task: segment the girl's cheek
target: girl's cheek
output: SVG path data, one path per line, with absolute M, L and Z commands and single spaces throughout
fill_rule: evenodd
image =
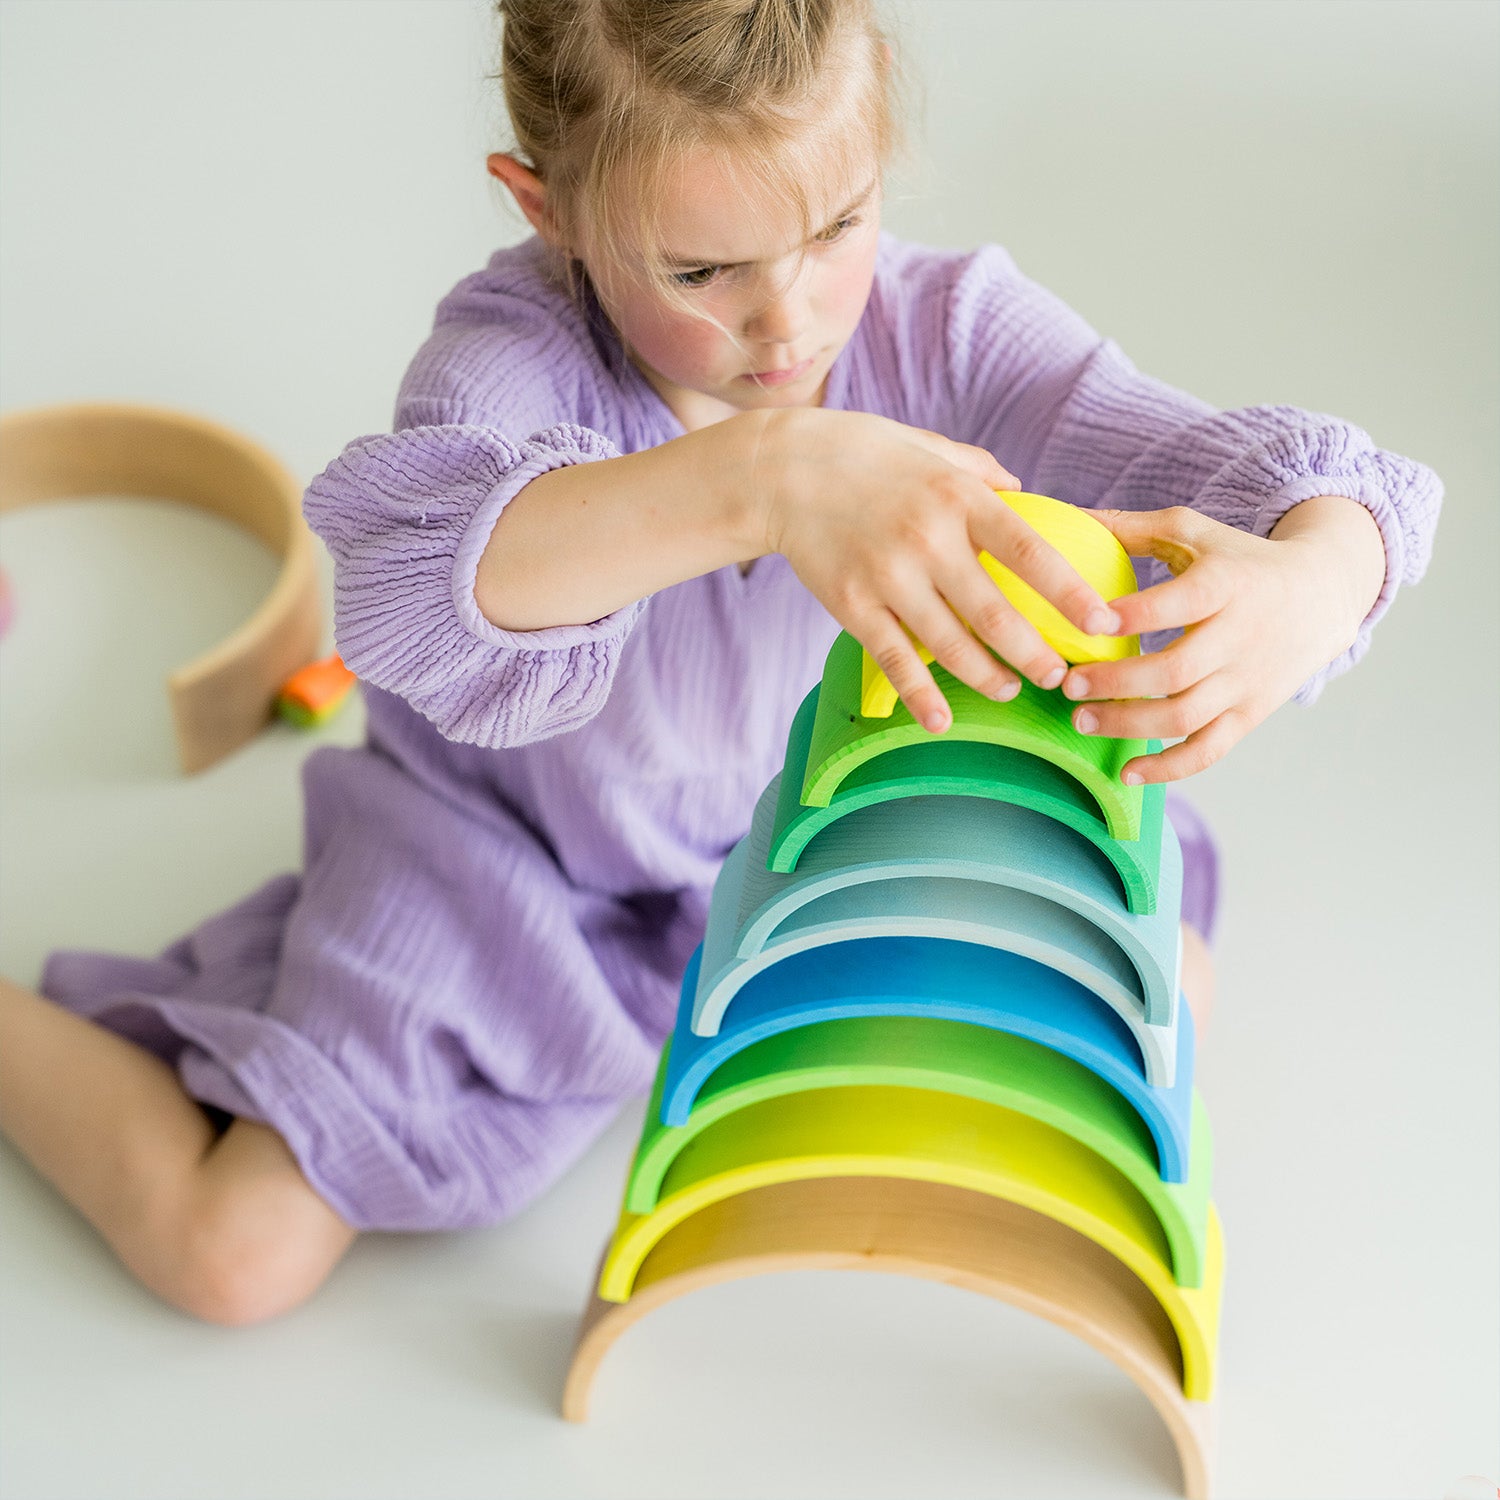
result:
M 723 338 L 716 330 L 695 319 L 679 317 L 656 321 L 653 326 L 650 346 L 642 345 L 642 352 L 653 366 L 668 375 L 675 369 L 686 372 L 695 370 L 714 361 Z

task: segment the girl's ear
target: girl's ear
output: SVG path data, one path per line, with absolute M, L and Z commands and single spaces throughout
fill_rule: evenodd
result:
M 551 244 L 560 247 L 561 242 L 547 204 L 545 188 L 540 178 L 512 155 L 504 153 L 493 153 L 486 158 L 487 171 L 508 188 L 527 219 L 541 236 Z

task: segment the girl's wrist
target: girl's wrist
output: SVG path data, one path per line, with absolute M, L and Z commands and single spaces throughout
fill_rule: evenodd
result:
M 1322 495 L 1309 498 L 1288 510 L 1269 533 L 1271 540 L 1294 542 L 1312 558 L 1321 578 L 1333 587 L 1342 605 L 1351 639 L 1370 612 L 1384 585 L 1386 570 L 1384 542 L 1378 525 L 1367 507 L 1347 496 Z
M 729 477 L 729 523 L 746 551 L 745 561 L 779 551 L 782 527 L 781 508 L 786 462 L 786 431 L 799 413 L 797 409 L 764 409 L 744 412 L 718 425 L 729 446 L 722 459 Z

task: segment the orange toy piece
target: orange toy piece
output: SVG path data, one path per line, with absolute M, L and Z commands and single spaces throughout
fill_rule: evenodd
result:
M 277 701 L 277 708 L 281 716 L 299 727 L 314 727 L 329 720 L 346 700 L 357 679 L 347 668 L 338 653 L 301 668 L 283 683 Z

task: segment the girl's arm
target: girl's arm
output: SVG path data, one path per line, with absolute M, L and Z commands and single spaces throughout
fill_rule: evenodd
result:
M 473 591 L 478 562 L 498 516 L 514 496 L 538 476 L 566 466 L 590 467 L 618 456 L 599 432 L 564 423 L 515 441 L 456 408 L 441 414 L 455 418 L 356 439 L 311 483 L 304 496 L 304 513 L 335 559 L 335 639 L 343 659 L 362 680 L 404 699 L 452 740 L 495 748 L 525 744 L 579 727 L 603 707 L 626 639 L 646 605 L 640 599 L 587 622 L 511 632 L 493 624 L 478 610 Z
M 627 640 L 655 591 L 772 550 L 784 551 L 817 598 L 873 651 L 918 719 L 943 728 L 947 705 L 896 621 L 914 620 L 942 663 L 977 690 L 1003 696 L 1017 689 L 1016 675 L 981 647 L 948 608 L 967 609 L 982 637 L 1036 680 L 1060 681 L 1065 664 L 1003 600 L 958 535 L 1001 556 L 1082 626 L 1104 605 L 1065 562 L 1022 526 L 992 492 L 1017 482 L 989 453 L 879 416 L 835 411 L 748 413 L 643 452 L 622 456 L 629 400 L 574 310 L 529 263 L 524 248 L 502 253 L 443 300 L 432 332 L 403 379 L 392 432 L 356 439 L 308 486 L 303 509 L 335 559 L 335 638 L 346 663 L 365 681 L 404 699 L 450 739 L 495 748 L 525 744 L 582 726 L 605 705 Z
M 924 618 L 908 600 L 926 565 L 964 556 L 953 537 L 972 535 L 1057 600 L 1083 628 L 1100 631 L 1103 602 L 1054 551 L 1038 544 L 1024 558 L 1008 545 L 1005 527 L 1025 546 L 1039 542 L 993 494 L 1017 481 L 987 453 L 870 413 L 819 411 L 750 412 L 639 453 L 622 457 L 599 432 L 565 422 L 517 442 L 479 421 L 443 420 L 356 440 L 307 488 L 303 509 L 335 559 L 335 639 L 345 661 L 359 677 L 406 700 L 451 739 L 498 748 L 524 744 L 579 727 L 599 711 L 609 693 L 625 641 L 652 593 L 738 560 L 782 550 L 829 612 L 872 649 L 914 714 L 936 731 L 947 727 L 947 706 L 896 621 Z M 976 579 L 949 586 L 946 597 L 964 609 L 964 586 L 979 599 L 970 617 L 1004 656 L 1050 687 L 1060 682 L 1066 665 L 1001 598 L 969 549 L 966 562 Z M 1009 697 L 1017 678 L 953 619 L 951 635 L 924 634 L 938 659 L 979 691 Z M 426 404 L 425 417 L 463 417 L 463 407 Z M 995 533 L 970 526 L 974 514 L 990 517 Z M 920 566 L 909 572 L 902 560 L 915 552 Z
M 1003 454 L 1036 489 L 1096 510 L 1142 563 L 1143 593 L 1118 607 L 1125 631 L 1142 632 L 1149 657 L 1071 672 L 1063 690 L 1080 699 L 1159 698 L 1155 703 L 1102 701 L 1074 719 L 1100 733 L 1186 739 L 1184 744 L 1124 767 L 1124 774 L 1163 781 L 1201 771 L 1288 697 L 1311 703 L 1329 678 L 1357 662 L 1400 584 L 1420 579 L 1429 558 L 1442 494 L 1442 484 L 1427 466 L 1376 447 L 1366 432 L 1337 418 L 1283 405 L 1221 411 L 1136 369 L 1125 355 L 1052 294 L 1024 277 L 999 247 L 985 247 L 950 278 L 945 330 L 953 368 L 954 433 Z
M 528 482 L 501 511 L 475 566 L 473 596 L 481 615 L 499 630 L 517 632 L 592 622 L 672 585 L 760 555 L 756 509 L 748 487 L 738 481 L 749 465 L 756 441 L 753 421 L 740 416 L 637 453 L 552 470 Z
M 509 501 L 479 559 L 473 593 L 479 609 L 494 626 L 514 630 L 588 620 L 646 594 L 733 562 L 781 551 L 823 606 L 871 651 L 915 716 L 936 733 L 949 725 L 947 705 L 898 622 L 905 622 L 944 665 L 980 692 L 1006 698 L 1019 689 L 1008 661 L 1047 688 L 1061 682 L 1067 664 L 999 594 L 975 559 L 983 546 L 1049 595 L 1080 626 L 1097 634 L 1115 623 L 1097 594 L 994 495 L 1018 482 L 986 452 L 867 412 L 790 409 L 748 412 L 638 454 L 542 475 Z M 959 619 L 962 615 L 1005 661 L 984 649 Z

